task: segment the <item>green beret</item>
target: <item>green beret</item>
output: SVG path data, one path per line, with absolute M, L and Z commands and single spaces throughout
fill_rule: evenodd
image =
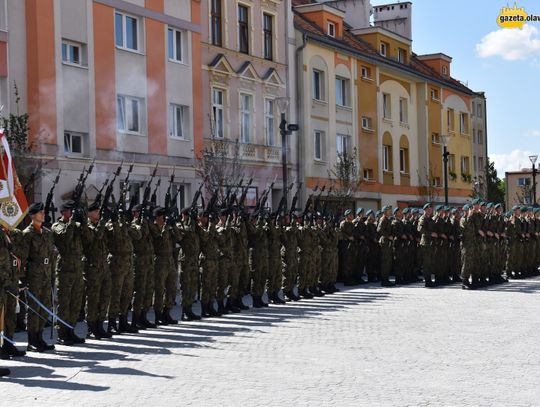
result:
M 399 207 L 395 207 L 392 212 L 393 212 L 394 216 L 400 209 Z
M 437 211 L 437 212 L 445 208 L 444 207 L 443 205 L 438 205 L 435 207 L 435 211 Z
M 514 205 L 511 210 L 512 210 L 512 212 L 516 211 L 517 210 L 521 210 L 521 207 L 518 205 Z
M 471 205 L 467 204 L 466 203 L 463 207 L 463 210 L 469 210 L 471 207 Z
M 492 202 L 488 202 L 490 203 L 487 203 L 486 208 L 490 209 L 491 208 L 494 206 Z
M 364 211 L 362 207 L 361 207 L 357 209 L 356 214 L 357 216 L 363 213 L 363 211 Z
M 99 210 L 100 208 L 100 202 L 96 201 L 95 201 L 93 203 L 88 206 L 88 212 L 93 212 L 91 211 Z
M 366 213 L 366 216 L 369 216 L 374 214 L 373 210 L 369 209 Z
M 424 210 L 428 208 L 431 208 L 431 203 L 427 203 L 423 205 L 422 209 Z
M 352 210 L 351 209 L 347 209 L 344 213 L 345 216 L 348 216 L 352 214 Z
M 529 211 L 527 210 L 529 209 L 525 206 L 523 206 L 519 209 L 523 212 Z
M 388 210 L 392 209 L 392 206 L 391 205 L 387 205 L 383 207 L 382 206 L 381 212 L 386 212 L 384 211 Z
M 33 215 L 43 210 L 44 210 L 44 204 L 41 202 L 38 202 L 31 204 L 28 209 L 28 213 L 29 215 Z
M 411 213 L 415 214 L 419 212 L 418 208 L 412 208 Z
M 458 212 L 458 209 L 456 208 L 452 208 L 451 211 L 452 214 L 454 214 Z
M 498 203 L 494 205 L 494 208 L 499 209 L 497 208 L 502 208 L 502 207 L 501 203 Z
M 403 209 L 402 213 L 405 214 L 409 213 L 409 210 L 411 210 L 407 207 Z
M 472 205 L 477 205 L 481 204 L 481 200 L 477 198 L 476 198 L 472 200 Z

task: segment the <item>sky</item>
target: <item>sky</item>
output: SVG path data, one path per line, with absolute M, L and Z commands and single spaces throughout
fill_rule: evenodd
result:
M 418 54 L 442 52 L 452 57 L 451 75 L 467 84 L 473 91 L 484 91 L 487 99 L 487 134 L 489 159 L 494 162 L 500 178 L 504 178 L 504 172 L 531 166 L 528 155 L 540 155 L 540 28 L 540 22 L 529 22 L 521 29 L 500 28 L 497 24 L 496 19 L 502 7 L 513 7 L 514 2 L 494 0 L 412 0 L 413 51 Z M 522 0 L 515 3 L 528 13 L 540 16 L 540 0 Z M 388 4 L 392 1 L 372 0 L 372 5 Z

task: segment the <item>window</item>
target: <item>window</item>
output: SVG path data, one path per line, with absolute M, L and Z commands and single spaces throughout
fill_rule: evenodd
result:
M 188 139 L 189 125 L 188 127 L 189 119 L 189 107 L 175 104 L 171 104 L 169 110 L 169 115 L 170 119 L 169 124 L 169 136 L 181 139 Z
M 335 26 L 335 24 L 331 22 L 328 22 L 327 34 L 332 37 L 335 37 L 336 33 Z
M 212 89 L 212 110 L 213 132 L 213 137 L 218 138 L 224 138 L 224 91 L 217 89 Z
M 266 142 L 268 146 L 275 146 L 276 144 L 275 119 L 274 114 L 274 100 L 270 99 L 265 99 L 265 122 Z
M 76 65 L 82 65 L 81 54 L 81 46 L 78 44 L 72 42 L 62 41 L 62 62 L 64 63 Z
M 385 42 L 381 42 L 380 47 L 380 55 L 385 56 L 386 58 L 387 54 L 387 50 L 388 46 Z
M 478 129 L 477 136 L 477 143 L 479 144 L 483 144 L 484 140 L 483 139 L 483 131 L 479 130 Z
M 362 119 L 362 128 L 367 130 L 371 130 L 373 129 L 372 124 L 372 118 L 370 117 L 363 116 Z
M 318 161 L 322 161 L 324 160 L 325 148 L 325 136 L 324 132 L 316 130 L 314 133 L 314 159 Z
M 273 20 L 272 16 L 268 14 L 263 14 L 263 24 L 264 46 L 264 58 L 268 60 L 273 60 Z
M 406 58 L 407 52 L 405 49 L 399 48 L 398 49 L 398 62 L 405 64 L 406 62 Z
M 477 157 L 475 156 L 473 156 L 473 168 L 474 172 L 476 172 L 478 168 L 477 163 Z
M 472 106 L 472 116 L 475 116 L 476 115 L 475 111 L 476 113 L 476 105 L 473 101 Z
M 115 15 L 115 34 L 116 46 L 122 48 L 137 51 L 139 50 L 138 39 L 138 18 L 116 12 Z
M 440 135 L 437 133 L 432 133 L 432 143 L 435 144 L 441 144 Z
M 137 98 L 120 95 L 117 98 L 117 127 L 118 131 L 141 134 L 141 100 Z
M 363 79 L 371 79 L 371 69 L 368 67 L 362 66 L 361 69 L 361 75 Z
M 347 135 L 337 134 L 336 137 L 336 152 L 338 156 L 347 156 L 349 153 L 349 138 Z
M 433 186 L 436 187 L 441 187 L 441 178 L 439 177 L 434 177 L 433 180 Z
M 313 69 L 313 90 L 312 88 L 313 95 L 313 99 L 319 100 L 322 101 L 324 100 L 324 73 L 321 71 Z
M 527 186 L 531 185 L 531 179 L 529 178 L 518 178 L 518 186 Z
M 462 156 L 461 159 L 461 173 L 464 174 L 469 174 L 470 172 L 470 170 L 469 157 L 465 156 Z
M 403 123 L 408 123 L 408 103 L 407 99 L 403 98 L 400 98 L 399 102 L 400 114 L 400 122 Z
M 463 134 L 468 134 L 468 114 L 466 113 L 460 113 L 460 133 Z
M 336 104 L 340 106 L 347 106 L 349 105 L 348 100 L 348 85 L 349 81 L 347 79 L 339 77 L 336 77 Z
M 383 93 L 383 118 L 387 119 L 391 119 L 391 101 L 390 96 L 389 94 Z
M 448 131 L 450 132 L 454 132 L 454 110 L 452 109 L 448 109 L 447 114 L 447 123 Z
M 383 145 L 383 170 L 386 171 L 392 171 L 392 163 L 391 150 L 392 150 L 391 146 L 385 145 Z
M 448 167 L 449 171 L 455 173 L 455 154 L 449 154 L 448 157 Z
M 400 148 L 400 173 L 404 174 L 408 174 L 409 170 L 408 169 L 408 149 L 406 148 Z
M 439 92 L 438 89 L 431 88 L 431 99 L 434 100 L 438 101 L 440 100 L 439 96 Z
M 84 151 L 83 150 L 83 134 L 79 133 L 71 132 L 65 132 L 64 137 L 64 152 L 67 154 L 78 154 L 82 155 Z
M 185 187 L 185 185 L 179 184 L 172 184 L 171 189 L 171 198 L 172 200 L 175 196 L 177 201 L 172 203 L 177 205 L 175 206 L 180 210 L 186 206 Z
M 363 173 L 364 179 L 369 180 L 373 180 L 373 170 L 371 169 L 364 169 Z
M 211 38 L 212 44 L 221 47 L 222 45 L 222 0 L 211 0 Z
M 447 74 L 447 66 L 442 66 L 442 74 L 446 76 Z
M 129 202 L 129 206 L 133 201 L 133 205 L 139 204 L 141 201 L 141 196 L 140 191 L 142 186 L 142 182 L 129 182 L 129 186 L 127 190 L 126 198 L 126 202 Z M 121 181 L 120 186 L 121 190 L 122 189 L 124 185 L 124 181 Z
M 479 171 L 483 171 L 485 170 L 484 157 L 478 157 L 478 169 Z
M 478 117 L 482 117 L 482 105 L 480 102 L 477 106 L 476 114 Z
M 169 60 L 180 62 L 183 62 L 183 32 L 172 28 L 168 28 L 168 56 Z
M 475 143 L 477 142 L 476 139 L 477 141 L 476 136 L 476 129 L 473 128 L 473 143 Z
M 239 4 L 238 9 L 238 34 L 239 48 L 239 52 L 249 54 L 249 34 L 248 11 L 249 13 L 248 7 Z
M 251 140 L 252 113 L 252 95 L 240 93 L 240 138 L 241 142 L 245 143 L 249 143 Z

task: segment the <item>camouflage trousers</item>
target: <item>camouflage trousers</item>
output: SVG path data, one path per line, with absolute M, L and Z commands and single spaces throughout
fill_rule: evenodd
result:
M 226 291 L 229 284 L 229 274 L 231 273 L 232 265 L 231 259 L 227 256 L 221 256 L 218 263 L 219 265 L 217 272 L 217 292 L 216 299 L 219 301 L 223 301 L 226 296 Z
M 325 248 L 321 254 L 321 270 L 320 281 L 323 286 L 326 286 L 333 282 L 334 274 L 334 259 L 333 250 L 330 248 Z
M 476 247 L 476 242 L 469 242 L 465 243 L 461 242 L 461 260 L 462 264 L 461 273 L 461 277 L 464 282 L 468 282 L 471 277 L 473 282 L 481 276 L 480 269 L 477 264 L 479 260 L 478 257 L 478 250 Z
M 421 264 L 423 276 L 426 281 L 432 281 L 433 265 L 432 261 L 433 255 L 433 249 L 431 245 L 421 245 L 419 248 L 421 259 Z
M 181 274 L 180 274 L 182 297 L 182 307 L 191 307 L 195 300 L 195 297 L 197 293 L 199 281 L 199 271 L 198 260 L 194 258 L 187 259 L 180 259 Z
M 153 270 L 154 266 L 153 254 L 150 253 L 142 255 L 134 255 L 133 259 L 134 261 L 134 284 L 133 307 L 133 311 L 137 313 L 149 309 L 151 305 L 151 299 L 153 292 L 153 281 L 151 285 L 149 280 L 153 279 L 154 274 Z M 146 299 L 149 295 L 150 297 L 149 304 Z
M 357 246 L 354 241 L 347 241 L 344 245 L 342 254 L 343 266 L 342 268 L 343 272 L 343 281 L 346 282 L 352 281 L 359 272 L 357 268 L 359 261 L 360 254 Z
M 237 262 L 231 261 L 231 267 L 229 268 L 228 275 L 229 294 L 229 298 L 234 299 L 240 299 L 243 295 L 243 291 L 240 286 L 241 270 L 240 266 Z M 249 272 L 248 274 L 249 277 Z M 249 267 L 248 270 L 249 271 Z
M 84 293 L 84 285 L 83 270 L 84 266 L 80 256 L 74 256 L 59 259 L 57 268 L 59 317 L 69 324 L 75 326 L 81 311 L 82 300 Z
M 27 276 L 28 288 L 31 293 L 42 303 L 48 308 L 51 309 L 51 281 L 50 276 L 38 274 L 35 274 L 29 271 Z M 36 304 L 33 300 L 28 297 L 28 305 L 38 312 L 43 319 L 40 318 L 31 311 L 28 312 L 27 329 L 29 333 L 36 333 L 41 331 L 44 329 L 45 321 L 48 319 L 49 315 Z
M 309 277 L 313 274 L 312 270 L 314 267 L 314 259 L 312 255 L 311 251 L 305 250 L 305 249 L 300 252 L 299 259 L 299 265 L 298 263 L 299 271 L 299 289 L 302 290 L 309 288 L 311 282 Z
M 277 293 L 280 289 L 281 291 L 283 278 L 281 267 L 281 256 L 279 251 L 271 253 L 268 259 L 268 293 Z
M 1 303 L 5 304 L 4 319 L 4 334 L 9 338 L 13 338 L 15 332 L 17 321 L 16 306 L 17 308 L 17 299 L 9 294 L 5 294 L 5 300 Z M 16 286 L 18 282 L 18 279 L 12 279 L 11 284 Z
M 105 320 L 107 313 L 110 300 L 111 288 L 111 281 L 109 268 L 107 262 L 105 261 L 100 264 L 94 264 L 87 262 L 85 266 L 85 276 L 87 307 L 87 322 L 97 322 Z
M 373 281 L 379 277 L 380 263 L 380 249 L 378 245 L 373 242 L 369 246 L 369 254 L 366 260 L 366 273 L 369 280 Z
M 298 260 L 296 252 L 289 252 L 282 251 L 282 272 L 284 279 L 283 283 L 284 291 L 287 293 L 292 292 L 297 281 L 298 277 Z
M 201 303 L 206 306 L 210 305 L 216 298 L 217 288 L 218 259 L 203 258 L 201 263 L 202 269 L 202 294 Z
M 313 287 L 318 285 L 320 280 L 321 272 L 321 266 L 322 262 L 321 257 L 321 249 L 318 245 L 313 248 L 313 263 L 310 274 L 309 279 L 309 287 Z
M 393 266 L 393 250 L 391 241 L 387 241 L 380 244 L 380 271 L 381 281 L 387 281 Z
M 249 256 L 248 251 L 244 248 L 237 248 L 237 255 L 235 261 L 235 265 L 238 269 L 238 296 L 242 296 L 251 292 L 251 279 L 249 261 Z
M 111 274 L 111 299 L 109 309 L 109 315 L 113 317 L 120 315 L 126 316 L 130 307 L 133 294 L 134 282 L 134 276 L 132 262 L 132 254 L 127 253 L 125 254 L 121 254 L 109 255 L 108 261 Z
M 365 268 L 366 270 L 367 257 L 369 250 L 367 244 L 360 242 L 362 243 L 356 245 L 356 249 L 354 251 L 355 255 L 354 259 L 353 272 L 353 278 L 358 280 L 363 277 Z
M 175 273 L 174 263 L 172 255 L 158 256 L 154 256 L 154 300 L 153 307 L 156 312 L 162 312 L 163 308 L 172 308 L 174 305 L 174 297 L 171 303 L 170 292 L 167 296 L 167 283 L 171 284 L 171 282 L 167 281 L 171 274 Z
M 268 257 L 266 253 L 255 253 L 253 249 L 250 255 L 250 266 L 252 277 L 253 282 L 252 287 L 252 295 L 259 297 L 263 295 L 265 290 L 268 274 Z

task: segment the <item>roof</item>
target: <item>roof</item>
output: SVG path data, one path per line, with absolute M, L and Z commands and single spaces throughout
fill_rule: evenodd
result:
M 468 95 L 472 95 L 476 93 L 456 79 L 443 76 L 438 72 L 423 62 L 415 53 L 411 53 L 410 63 L 406 65 L 379 55 L 378 51 L 367 42 L 358 36 L 356 36 L 346 29 L 344 31 L 343 38 L 336 38 L 328 36 L 322 28 L 302 14 L 294 11 L 294 20 L 295 28 L 304 33 L 309 37 L 320 42 L 339 49 L 343 52 L 353 53 L 360 58 L 403 71 L 413 75 L 419 76 L 428 81 L 434 82 Z M 293 0 L 293 6 L 312 3 L 312 0 Z

